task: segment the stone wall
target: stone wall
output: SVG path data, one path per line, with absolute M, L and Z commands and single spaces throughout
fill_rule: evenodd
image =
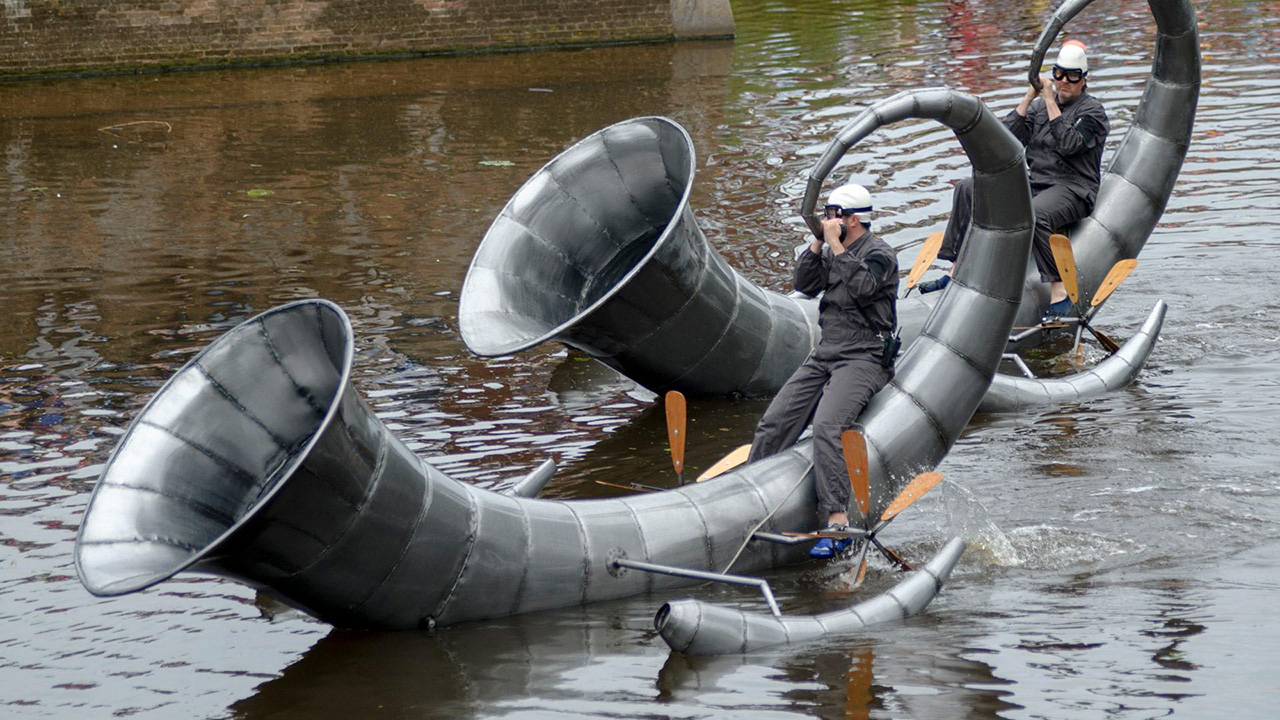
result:
M 694 37 L 724 37 L 734 32 L 729 0 L 4 0 L 0 14 L 0 76 L 123 72 L 380 57 L 662 41 Z

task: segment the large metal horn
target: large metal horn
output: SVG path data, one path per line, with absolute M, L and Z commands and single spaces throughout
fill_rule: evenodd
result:
M 937 465 L 973 415 L 991 380 L 1018 307 L 1033 231 L 1030 189 L 1021 145 L 981 102 L 971 96 L 944 89 L 908 91 L 873 105 L 838 133 L 812 171 L 802 210 L 811 227 L 817 223 L 812 213 L 822 180 L 856 143 L 884 125 L 910 118 L 933 118 L 953 129 L 972 162 L 976 197 L 1000 200 L 975 202 L 974 221 L 954 277 L 898 367 L 894 380 L 874 396 L 860 418 L 867 441 L 872 518 L 879 517 L 901 486 L 918 471 Z M 852 610 L 812 618 L 784 619 L 737 609 L 711 608 L 696 600 L 671 603 L 658 612 L 654 625 L 673 649 L 684 652 L 707 653 L 742 651 L 789 640 L 793 631 L 801 638 L 856 627 L 889 618 L 899 618 L 923 608 L 933 598 L 963 550 L 964 543 L 955 539 L 933 560 L 931 572 L 918 575 L 888 593 Z M 766 468 L 771 459 L 749 466 Z
M 77 538 L 76 563 L 83 584 L 96 595 L 115 595 L 144 589 L 187 569 L 229 577 L 263 589 L 329 622 L 346 626 L 399 628 L 451 623 L 621 597 L 689 582 L 621 569 L 612 561 L 624 557 L 690 569 L 720 571 L 730 563 L 756 526 L 771 533 L 814 526 L 815 517 L 808 444 L 703 483 L 643 496 L 595 501 L 548 501 L 497 494 L 453 480 L 420 460 L 383 426 L 349 384 L 353 343 L 350 323 L 337 305 L 308 300 L 271 310 L 236 327 L 195 357 L 162 388 L 131 425 L 102 472 Z M 979 184 L 1013 200 L 979 216 L 992 229 L 970 241 L 970 268 L 947 290 L 925 336 L 907 355 L 895 385 L 875 398 L 867 431 L 877 457 L 873 482 L 888 482 L 889 470 L 937 462 L 971 415 L 999 356 L 986 350 L 1009 329 L 1016 285 L 1012 268 L 1024 263 L 1030 240 L 1030 204 L 1020 147 L 977 99 L 938 89 L 897 96 L 881 106 L 889 112 L 947 118 L 971 149 Z M 752 542 L 734 566 L 745 573 L 799 560 L 804 549 Z M 528 488 L 545 481 L 545 470 L 528 479 Z
M 417 458 L 383 426 L 349 383 L 353 341 L 349 320 L 337 305 L 317 300 L 286 305 L 244 322 L 208 347 L 170 379 L 132 423 L 100 476 L 78 535 L 75 556 L 80 581 L 95 595 L 117 595 L 144 589 L 186 570 L 228 577 L 262 589 L 326 621 L 343 626 L 403 628 L 487 618 L 627 596 L 688 581 L 620 570 L 611 561 L 623 557 L 704 570 L 725 567 L 751 527 L 777 507 L 767 531 L 811 527 L 816 510 L 812 492 L 792 492 L 806 475 L 807 460 L 798 452 L 723 476 L 718 481 L 640 497 L 570 502 L 539 500 L 487 491 L 452 479 Z M 743 553 L 737 566 L 750 571 L 801 560 L 804 550 L 770 545 Z M 551 467 L 546 464 L 519 485 L 523 495 L 545 481 Z
M 772 394 L 805 358 L 816 338 L 816 304 L 760 289 L 744 279 L 708 246 L 688 202 L 696 165 L 693 144 L 685 129 L 665 118 L 647 117 L 623 121 L 589 136 L 557 156 L 526 182 L 502 210 L 476 251 L 462 288 L 459 316 L 461 335 L 471 351 L 487 356 L 509 354 L 552 339 L 577 348 L 653 390 L 678 387 L 705 394 Z

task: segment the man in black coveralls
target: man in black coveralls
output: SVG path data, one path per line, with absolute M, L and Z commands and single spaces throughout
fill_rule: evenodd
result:
M 868 191 L 860 185 L 846 184 L 832 192 L 824 209 L 823 239 L 814 239 L 799 257 L 794 276 L 795 289 L 810 295 L 822 294 L 819 304 L 820 342 L 775 397 L 756 428 L 748 461 L 769 457 L 793 445 L 812 418 L 814 442 L 814 467 L 820 517 L 825 517 L 828 530 L 847 527 L 850 484 L 839 436 L 855 422 L 870 397 L 890 380 L 892 357 L 885 361 L 885 338 L 897 325 L 898 268 L 896 254 L 890 246 L 870 232 L 872 205 Z M 810 550 L 811 557 L 830 557 L 846 548 L 851 541 L 823 539 Z
M 1087 92 L 1088 61 L 1082 42 L 1071 40 L 1063 43 L 1052 71 L 1053 83 L 1041 74 L 1039 89 L 1030 85 L 1018 106 L 1002 120 L 1025 147 L 1036 222 L 1033 253 L 1042 281 L 1051 283 L 1048 315 L 1061 317 L 1075 314 L 1075 308 L 1068 299 L 1049 245 L 1050 235 L 1089 215 L 1095 203 L 1100 181 L 1101 158 L 1109 128 L 1107 115 L 1100 101 Z M 972 179 L 966 178 L 956 183 L 951 216 L 938 257 L 945 260 L 955 261 L 969 224 L 972 194 Z M 922 293 L 943 289 L 951 279 L 948 275 L 919 285 Z

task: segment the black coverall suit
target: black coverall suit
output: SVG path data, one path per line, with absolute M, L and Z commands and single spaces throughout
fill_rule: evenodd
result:
M 888 382 L 893 372 L 882 364 L 885 336 L 897 325 L 898 264 L 895 252 L 884 242 L 869 231 L 846 245 L 846 252 L 836 256 L 825 246 L 819 255 L 805 249 L 795 268 L 794 288 L 809 295 L 823 294 L 819 304 L 820 343 L 777 394 L 756 427 L 749 462 L 768 457 L 792 446 L 812 419 L 814 431 L 814 467 L 819 513 L 847 512 L 851 486 L 843 457 L 840 434 L 852 425 L 872 395 Z
M 1087 216 L 1093 209 L 1100 181 L 1100 166 L 1105 140 L 1109 132 L 1109 122 L 1102 104 L 1085 91 L 1075 101 L 1060 107 L 1061 116 L 1050 122 L 1044 100 L 1038 97 L 1031 103 L 1026 118 L 1012 110 L 1002 121 L 1025 147 L 1036 224 L 1032 252 L 1043 282 L 1052 282 L 1061 280 L 1049 244 L 1050 235 Z M 945 260 L 955 261 L 971 220 L 972 178 L 966 178 L 956 183 L 951 214 L 938 257 Z

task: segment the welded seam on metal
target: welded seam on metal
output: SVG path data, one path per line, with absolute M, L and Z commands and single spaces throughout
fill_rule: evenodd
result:
M 677 490 L 676 492 L 692 507 L 702 526 L 702 534 L 704 539 L 707 558 L 706 568 L 710 571 L 714 571 L 715 563 L 714 547 L 709 526 L 706 519 L 698 505 L 686 494 Z
M 817 322 L 809 322 L 808 318 L 809 314 L 807 308 L 795 297 L 778 295 L 796 305 L 798 309 L 805 318 L 807 328 L 809 331 L 811 347 L 816 347 L 820 338 L 820 330 Z
M 754 493 L 760 502 L 763 515 L 760 520 L 754 522 L 754 526 L 758 528 L 764 522 L 771 519 L 772 515 L 767 498 L 754 482 L 752 474 L 743 472 L 743 481 Z M 743 540 L 743 546 L 739 548 L 739 554 L 744 546 L 750 543 L 751 537 L 755 531 L 753 530 L 748 532 Z M 721 574 L 727 574 L 739 555 L 734 555 Z M 781 500 L 779 505 L 790 497 L 790 493 Z M 708 568 L 714 572 L 714 566 Z
M 540 290 L 556 296 L 566 301 L 575 308 L 582 308 L 586 303 L 580 298 L 575 298 L 542 286 L 538 286 Z M 484 266 L 480 266 L 485 270 L 494 274 L 514 278 L 523 282 L 527 280 L 522 274 L 508 270 Z M 529 317 L 527 315 L 507 310 L 489 310 L 485 311 L 471 311 L 476 314 L 483 313 L 519 317 Z
M 921 415 L 925 417 L 934 431 L 936 437 L 944 447 L 949 445 L 948 440 L 948 436 L 938 420 L 933 414 L 927 406 L 901 385 L 895 380 L 891 380 L 889 384 L 897 390 L 897 394 L 908 399 L 909 402 L 918 410 Z
M 697 286 L 677 309 L 669 313 L 666 318 L 660 320 L 651 315 L 649 307 L 628 303 L 628 307 L 643 315 L 654 324 L 654 328 L 646 334 L 635 339 L 629 344 L 622 347 L 620 351 L 611 353 L 608 357 L 617 357 L 633 351 L 651 338 L 680 316 L 683 310 L 693 303 L 700 296 L 702 288 L 710 274 L 707 270 L 711 261 L 706 243 L 702 243 L 703 247 L 702 264 L 703 271 L 700 275 Z M 678 287 L 680 284 L 679 279 L 672 275 L 665 263 L 656 263 L 657 269 Z M 627 275 L 642 265 L 648 262 L 633 265 Z M 665 242 L 667 237 L 665 229 L 663 235 L 658 242 Z M 592 303 L 600 302 L 605 298 L 601 297 Z M 627 283 L 620 283 L 615 287 L 621 287 Z M 658 247 L 656 242 L 654 248 Z
M 430 618 L 442 618 L 465 574 L 475 547 L 478 543 L 478 535 L 480 516 L 478 505 L 474 492 L 469 489 L 465 494 L 468 500 L 469 508 L 469 532 L 466 539 L 467 545 L 467 550 L 454 574 L 454 580 L 446 594 L 439 602 L 434 612 L 429 615 Z
M 559 179 L 555 173 L 548 173 L 548 176 L 556 189 L 560 192 L 582 211 L 582 215 L 588 219 L 598 228 L 602 235 L 609 239 L 618 251 L 625 249 L 619 239 L 614 237 L 604 225 L 583 206 L 581 202 L 561 184 Z
M 386 572 L 381 580 L 377 582 L 366 596 L 355 606 L 355 610 L 362 609 L 391 578 L 402 563 L 412 546 L 412 542 L 405 542 L 400 554 L 396 560 Z M 426 495 L 419 513 L 413 524 L 412 530 L 408 534 L 409 538 L 416 537 L 418 531 L 428 514 L 434 493 L 434 483 L 426 483 L 428 487 Z M 422 464 L 415 456 L 415 460 Z
M 635 526 L 637 536 L 645 562 L 653 563 L 654 561 L 649 551 L 644 532 L 643 524 L 640 520 L 635 508 L 630 505 L 625 498 L 619 498 L 618 501 L 628 512 Z M 646 589 L 646 592 L 652 592 L 655 578 L 655 573 L 649 572 L 644 573 Z
M 724 328 L 715 342 L 702 357 L 695 362 L 691 363 L 687 370 L 669 383 L 668 387 L 677 386 L 682 379 L 700 369 L 705 362 L 710 358 L 725 340 L 733 327 L 739 313 L 741 305 L 741 296 L 739 288 L 739 276 L 736 272 L 731 274 L 734 284 L 734 294 L 732 312 L 725 323 Z M 757 366 L 758 368 L 765 349 L 762 347 L 761 358 L 757 358 Z M 705 278 L 711 273 L 704 273 L 703 277 Z
M 567 265 L 578 271 L 585 278 L 590 277 L 593 273 L 588 269 L 576 263 L 572 257 L 561 249 L 558 245 L 549 240 L 535 230 L 526 223 L 510 215 L 505 214 L 505 210 L 500 216 L 505 218 L 513 224 L 525 230 L 528 236 L 533 238 L 550 250 L 562 260 Z M 497 270 L 490 266 L 480 266 L 490 270 Z
M 700 604 L 695 604 L 695 608 L 697 611 L 697 616 L 694 624 L 693 631 L 689 636 L 689 640 L 685 645 L 681 652 L 686 651 L 690 647 L 697 636 L 701 626 L 703 617 L 702 608 Z
M 330 542 L 325 545 L 310 562 L 287 575 L 289 577 L 297 577 L 312 569 L 318 563 L 325 558 L 332 548 L 337 545 L 363 516 L 373 495 L 376 493 L 385 473 L 389 444 L 389 439 L 385 433 L 379 433 L 378 437 L 381 441 L 376 462 L 372 472 L 374 479 L 358 503 L 349 504 L 355 511 L 350 513 L 346 523 Z M 337 490 L 331 487 L 336 495 Z
M 1122 173 L 1118 172 L 1108 172 L 1109 176 L 1123 180 L 1127 186 L 1135 188 L 1146 198 L 1150 201 L 1153 207 L 1158 208 L 1162 208 L 1167 204 L 1168 198 L 1158 198 L 1154 196 L 1141 186 Z M 1139 168 L 1131 166 L 1128 170 L 1132 171 Z
M 577 526 L 583 549 L 582 570 L 582 577 L 579 604 L 585 604 L 588 600 L 588 595 L 590 582 L 591 552 L 590 541 L 584 523 L 571 503 L 563 502 L 558 503 L 569 511 Z
M 508 614 L 513 615 L 518 613 L 523 601 L 527 586 L 530 569 L 532 564 L 533 540 L 532 522 L 528 512 L 528 506 L 523 502 L 517 500 L 516 504 L 521 514 L 522 524 L 525 538 L 523 564 L 519 583 L 515 595 L 515 599 Z
M 202 375 L 213 389 L 242 414 L 253 424 L 260 428 L 277 446 L 286 455 L 291 453 L 290 445 L 272 431 L 265 422 L 260 419 L 246 408 L 228 389 L 215 379 L 198 360 L 192 367 Z
M 322 403 L 317 400 L 309 388 L 302 386 L 290 372 L 284 363 L 265 325 L 265 317 L 257 321 L 259 332 L 270 355 L 280 369 L 283 375 L 287 378 L 297 394 L 304 398 L 308 404 L 323 418 L 327 413 L 327 409 Z
M 754 387 L 766 365 L 763 361 L 768 352 L 775 335 L 775 331 L 780 321 L 772 311 L 767 314 L 769 323 L 762 347 L 761 353 L 743 389 Z M 772 308 L 773 304 L 767 292 L 765 302 Z M 739 281 L 737 272 L 735 275 L 735 286 Z M 736 293 L 740 291 L 735 289 Z
M 1097 216 L 1092 216 L 1081 220 L 1081 228 L 1086 223 L 1092 222 L 1098 226 L 1101 230 L 1101 234 L 1108 242 L 1111 250 L 1114 256 L 1122 258 L 1130 257 L 1132 253 L 1127 248 L 1119 234 L 1118 234 L 1110 228 Z
M 655 218 L 649 215 L 637 200 L 635 194 L 617 164 L 609 140 L 609 127 L 599 133 L 600 140 L 605 149 L 605 156 L 614 170 L 622 187 L 626 190 L 632 205 L 637 210 L 637 214 L 651 225 L 656 226 L 661 225 L 665 227 L 669 222 L 663 218 Z M 683 196 L 682 192 L 677 197 L 677 205 Z M 664 172 L 667 166 L 664 161 Z
M 263 478 L 254 473 L 235 464 L 204 446 L 191 439 L 179 434 L 172 429 L 155 423 L 142 416 L 137 422 L 137 426 L 152 428 L 170 436 L 210 459 L 216 464 L 243 480 L 247 481 L 248 486 L 255 489 L 260 489 L 269 478 Z M 117 484 L 109 481 L 105 485 L 110 486 Z M 131 431 L 128 437 L 134 436 Z
M 179 502 L 197 510 L 199 514 L 207 518 L 224 524 L 228 527 L 235 522 L 236 516 L 220 510 L 209 504 L 191 497 L 163 491 L 154 488 L 117 482 L 109 484 L 109 488 L 118 488 L 153 494 L 162 497 Z
M 197 546 L 169 538 L 158 536 L 139 537 L 124 539 L 98 540 L 84 540 L 79 544 L 89 546 L 100 546 L 130 544 L 161 544 L 176 547 L 191 552 L 197 552 L 203 549 L 203 545 Z M 131 577 L 147 575 L 151 573 L 140 573 Z
M 939 346 L 943 348 L 950 354 L 962 360 L 981 376 L 985 376 L 986 372 L 971 356 L 964 353 L 954 346 L 944 341 L 937 335 L 930 333 L 923 332 L 919 333 L 921 337 L 927 337 Z M 1010 301 L 1005 301 L 995 296 L 989 295 L 984 295 L 989 299 L 1010 304 L 1017 305 L 1018 303 Z M 972 290 L 975 290 L 969 286 L 961 284 L 958 281 L 954 281 L 962 287 Z

